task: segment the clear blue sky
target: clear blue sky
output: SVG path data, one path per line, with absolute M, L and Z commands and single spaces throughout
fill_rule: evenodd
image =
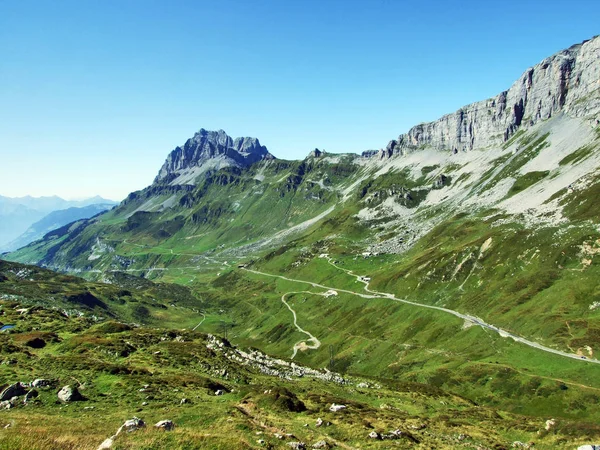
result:
M 314 0 L 195 1 L 67 0 L 50 1 L 4 0 L 0 2 L 0 195 L 58 195 L 69 198 L 99 194 L 116 200 L 151 183 L 168 153 L 200 128 L 225 130 L 232 136 L 257 136 L 278 158 L 302 158 L 315 147 L 334 152 L 357 152 L 381 147 L 419 122 L 433 120 L 468 103 L 490 97 L 508 88 L 526 68 L 555 52 L 600 33 L 600 1 L 489 1 Z

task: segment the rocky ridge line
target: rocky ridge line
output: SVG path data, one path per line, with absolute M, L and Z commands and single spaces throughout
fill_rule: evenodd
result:
M 419 124 L 386 145 L 377 155 L 381 159 L 412 152 L 427 147 L 442 151 L 467 151 L 501 144 L 509 139 L 522 127 L 529 127 L 560 113 L 586 120 L 593 126 L 599 126 L 600 104 L 600 35 L 559 52 L 525 71 L 522 75 L 509 89 L 490 99 L 470 104 L 433 122 Z

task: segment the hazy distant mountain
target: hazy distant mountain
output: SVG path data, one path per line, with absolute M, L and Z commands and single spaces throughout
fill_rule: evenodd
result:
M 116 202 L 97 196 L 88 199 L 73 201 L 66 200 L 57 196 L 35 197 L 28 196 L 15 198 L 0 196 L 0 248 L 6 244 L 20 237 L 33 224 L 53 211 L 62 210 L 73 207 L 84 207 L 95 204 L 107 204 L 114 205 Z
M 13 251 L 43 237 L 47 233 L 77 220 L 89 218 L 112 208 L 116 202 L 104 203 L 93 204 L 82 207 L 73 207 L 52 212 L 33 224 L 22 234 L 17 238 L 7 244 L 0 246 L 0 252 Z

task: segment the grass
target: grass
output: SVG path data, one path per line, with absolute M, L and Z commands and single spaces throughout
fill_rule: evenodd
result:
M 533 172 L 529 172 L 516 179 L 516 180 L 508 192 L 506 198 L 510 197 L 526 189 L 540 181 L 549 175 L 549 171 L 535 171 Z
M 92 449 L 114 433 L 125 420 L 138 416 L 146 422 L 146 429 L 119 435 L 116 439 L 117 448 L 195 448 L 199 445 L 207 449 L 279 447 L 281 443 L 275 433 L 294 435 L 286 440 L 313 443 L 323 439 L 333 444 L 365 448 L 386 448 L 385 442 L 370 440 L 367 434 L 374 430 L 381 433 L 400 428 L 405 436 L 398 443 L 404 445 L 418 445 L 422 448 L 451 448 L 458 444 L 457 434 L 465 434 L 473 445 L 506 446 L 518 437 L 535 438 L 541 448 L 551 448 L 557 441 L 579 442 L 584 438 L 568 436 L 566 431 L 541 437 L 535 435 L 541 423 L 526 416 L 504 412 L 500 415 L 492 409 L 476 407 L 470 401 L 430 385 L 378 379 L 347 377 L 345 386 L 304 376 L 291 381 L 263 374 L 251 365 L 242 365 L 222 352 L 208 349 L 206 335 L 197 332 L 159 328 L 132 327 L 115 321 L 94 325 L 88 320 L 82 328 L 79 319 L 64 318 L 64 328 L 58 332 L 61 342 L 49 343 L 50 348 L 28 352 L 17 339 L 19 331 L 3 335 L 4 340 L 15 344 L 8 355 L 3 347 L 1 356 L 19 360 L 18 364 L 0 365 L 1 378 L 10 382 L 43 377 L 52 380 L 53 388 L 39 390 L 39 396 L 26 405 L 21 404 L 3 413 L 0 422 L 0 448 L 53 449 L 57 448 Z M 56 401 L 56 390 L 64 384 L 77 384 L 87 401 L 62 404 Z M 47 310 L 41 307 L 30 314 L 28 320 L 45 331 Z M 168 432 L 153 429 L 152 424 L 164 419 L 174 420 L 176 431 Z M 9 320 L 16 321 L 13 305 L 1 302 L 2 309 Z M 114 350 L 125 342 L 136 350 L 127 354 L 116 354 Z M 599 437 L 598 427 L 588 426 L 582 436 Z M 332 403 L 344 404 L 348 407 L 338 414 L 328 410 Z M 319 428 L 314 425 L 319 417 L 325 424 Z M 223 396 L 215 396 L 216 389 L 226 390 Z

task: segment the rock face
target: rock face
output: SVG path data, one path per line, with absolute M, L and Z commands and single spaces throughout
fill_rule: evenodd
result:
M 600 65 L 596 64 L 600 57 L 600 36 L 575 45 L 552 56 L 525 71 L 521 77 L 507 90 L 493 98 L 468 105 L 452 114 L 445 115 L 436 121 L 415 126 L 408 132 L 389 142 L 385 149 L 379 151 L 380 158 L 387 158 L 399 154 L 403 154 L 427 147 L 442 151 L 466 151 L 500 144 L 506 141 L 522 127 L 526 128 L 560 113 L 589 120 L 594 125 L 600 113 Z
M 222 130 L 216 131 L 209 131 L 201 129 L 182 146 L 174 149 L 170 154 L 160 170 L 155 182 L 166 180 L 173 184 L 193 184 L 199 175 L 209 170 L 216 170 L 230 166 L 245 168 L 261 160 L 266 160 L 275 158 L 268 151 L 266 147 L 261 145 L 258 139 L 249 137 L 241 137 L 234 140 Z

